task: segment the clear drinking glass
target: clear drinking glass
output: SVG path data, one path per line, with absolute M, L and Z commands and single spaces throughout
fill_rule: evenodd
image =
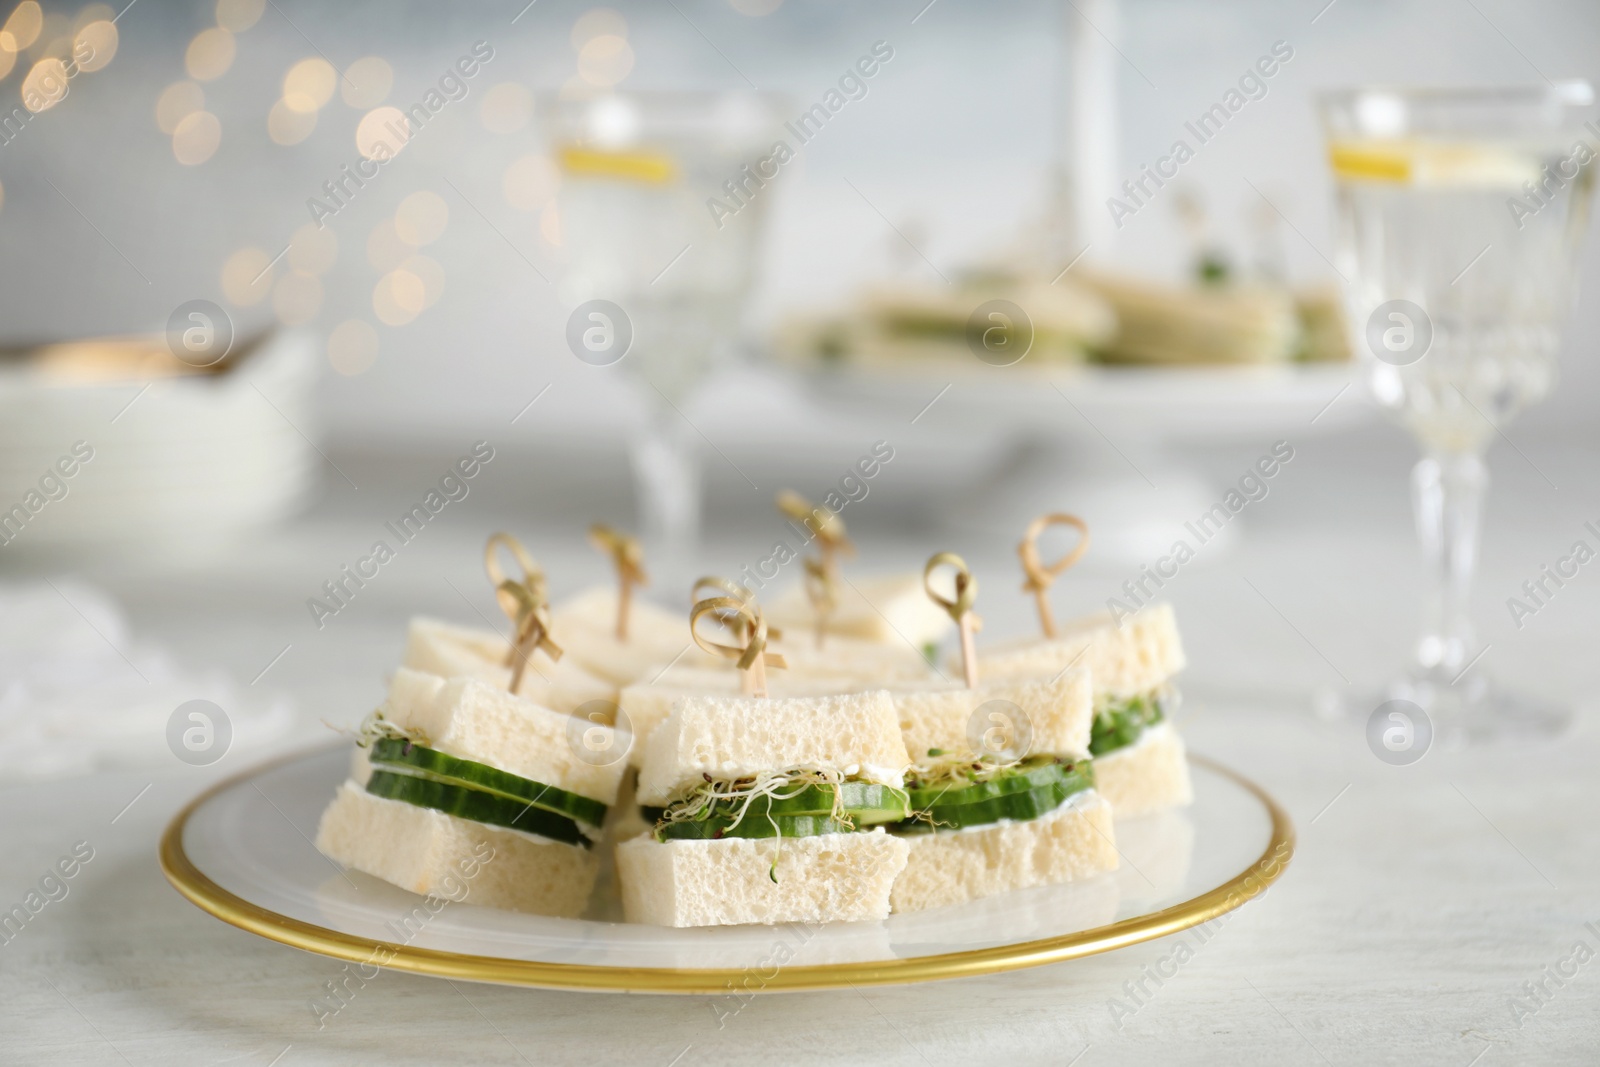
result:
M 748 297 L 755 281 L 760 236 L 778 168 L 768 157 L 781 121 L 774 98 L 754 93 L 613 93 L 587 100 L 546 100 L 541 111 L 561 180 L 557 200 L 568 267 L 560 285 L 563 301 L 582 319 L 577 334 L 603 341 L 591 362 L 608 363 L 605 347 L 626 331 L 632 342 L 615 352 L 623 370 L 639 381 L 650 415 L 634 432 L 631 444 L 639 522 L 660 570 L 671 571 L 686 560 L 698 535 L 701 505 L 701 437 L 685 413 L 694 388 L 738 349 Z M 605 300 L 621 311 L 603 309 L 596 319 L 585 304 Z
M 1595 172 L 1596 126 L 1583 122 L 1594 94 L 1585 82 L 1524 88 L 1441 90 L 1366 88 L 1325 94 L 1319 103 L 1337 188 L 1338 266 L 1343 276 L 1353 337 L 1376 402 L 1416 436 L 1424 456 L 1412 472 L 1413 503 L 1430 585 L 1421 633 L 1409 671 L 1380 698 L 1408 700 L 1428 713 L 1435 736 L 1485 738 L 1514 733 L 1552 733 L 1564 727 L 1570 712 L 1505 691 L 1491 682 L 1469 621 L 1468 604 L 1486 481 L 1485 451 L 1521 411 L 1543 399 L 1555 381 L 1559 333 L 1572 301 L 1577 250 L 1586 227 Z

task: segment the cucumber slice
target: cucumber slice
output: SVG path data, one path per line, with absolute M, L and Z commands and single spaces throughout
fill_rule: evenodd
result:
M 453 756 L 400 739 L 384 739 L 373 742 L 369 750 L 369 757 L 374 766 L 394 769 L 393 773 L 405 774 L 440 783 L 478 791 L 571 818 L 598 828 L 603 824 L 608 807 L 600 802 L 500 770 L 481 763 Z
M 959 829 L 991 824 L 1004 819 L 1023 821 L 1040 817 L 1057 809 L 1070 797 L 1093 786 L 1092 770 L 1086 763 L 1072 766 L 1061 780 L 1042 787 L 1006 793 L 976 802 L 951 805 L 940 804 L 927 809 L 923 817 L 905 820 L 891 828 L 896 832 L 909 833 Z
M 1090 753 L 1094 756 L 1101 756 L 1132 744 L 1140 738 L 1146 729 L 1163 721 L 1162 700 L 1153 695 L 1139 696 L 1096 710 L 1091 732 Z
M 1064 781 L 1076 771 L 1075 764 L 1050 761 L 1037 764 L 1020 766 L 1014 770 L 984 781 L 948 780 L 939 784 L 915 785 L 908 789 L 912 809 L 921 811 L 934 806 L 951 806 L 972 803 L 1012 793 L 1041 788 Z
M 840 790 L 843 813 L 858 826 L 893 822 L 906 818 L 912 809 L 905 792 L 886 785 L 863 782 L 844 782 Z M 789 796 L 762 795 L 751 800 L 744 816 L 745 820 L 775 816 L 830 816 L 834 813 L 833 786 L 812 784 Z M 744 800 L 718 801 L 707 814 L 708 819 L 730 822 L 737 817 Z M 668 809 L 657 807 L 644 807 L 640 810 L 646 820 L 659 821 Z
M 824 816 L 802 815 L 755 817 L 748 814 L 735 826 L 729 827 L 730 819 L 720 818 L 664 823 L 657 826 L 655 836 L 658 841 L 678 839 L 703 840 L 714 840 L 732 837 L 751 838 L 796 838 L 831 833 L 849 833 L 854 831 L 851 826 Z
M 839 788 L 841 808 L 857 823 L 878 823 L 904 818 L 909 808 L 905 792 L 886 785 L 863 782 L 844 782 Z M 832 785 L 812 785 L 789 797 L 758 797 L 751 805 L 746 817 L 758 814 L 787 815 L 811 814 L 818 815 L 831 815 L 834 810 Z
M 373 795 L 412 804 L 483 824 L 517 830 L 565 843 L 592 847 L 592 843 L 573 819 L 537 807 L 525 801 L 510 799 L 474 789 L 444 783 L 413 775 L 374 770 L 366 786 L 367 792 Z

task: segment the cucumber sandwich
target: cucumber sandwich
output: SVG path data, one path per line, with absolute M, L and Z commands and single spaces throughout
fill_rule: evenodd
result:
M 1073 669 L 1050 681 L 990 682 L 973 689 L 900 690 L 892 693 L 905 743 L 914 762 L 905 779 L 911 816 L 888 827 L 909 844 L 908 864 L 893 886 L 893 910 L 903 912 L 954 904 L 1015 889 L 1077 880 L 1116 868 L 1118 861 L 1113 835 L 1111 807 L 1096 789 L 1095 767 L 1089 757 L 1093 712 L 1088 672 Z
M 740 671 L 733 667 L 689 667 L 678 665 L 662 671 L 652 679 L 623 687 L 618 695 L 618 705 L 631 728 L 635 742 L 628 755 L 635 767 L 641 763 L 648 739 L 679 703 L 693 696 L 737 696 L 741 690 Z M 773 697 L 803 697 L 833 695 L 862 690 L 862 685 L 856 678 L 819 675 L 795 676 L 791 670 L 774 671 L 768 678 L 769 691 Z
M 807 698 L 700 695 L 684 697 L 646 742 L 636 797 L 655 822 L 651 830 L 617 846 L 617 862 L 628 921 L 675 927 L 883 919 L 889 913 L 891 885 L 906 863 L 908 843 L 883 828 L 911 814 L 903 784 L 906 754 L 890 695 L 880 692 Z
M 1085 669 L 1093 680 L 1095 714 L 1089 750 L 1093 757 L 1098 792 L 1110 802 L 1118 817 L 1132 817 L 1192 802 L 1192 791 L 1183 742 L 1167 717 L 1177 698 L 1169 680 L 1186 664 L 1170 604 L 1152 604 L 1118 623 L 1110 614 L 1099 614 L 1064 623 L 1055 638 L 1030 639 L 992 646 L 979 653 L 978 660 L 985 679 L 1051 678 L 1070 666 Z
M 394 676 L 385 705 L 365 725 L 351 774 L 322 816 L 315 845 L 331 859 L 414 892 L 448 896 L 464 860 L 475 855 L 481 864 L 466 897 L 472 903 L 545 915 L 577 917 L 586 907 L 599 867 L 595 846 L 609 807 L 615 803 L 625 763 L 598 766 L 582 758 L 583 746 L 571 744 L 571 718 L 473 678 L 450 679 L 401 667 Z M 485 847 L 493 858 L 484 864 Z
M 919 647 L 897 637 L 891 642 L 870 641 L 861 638 L 828 634 L 820 646 L 816 641 L 814 628 L 785 629 L 774 647 L 785 657 L 789 678 L 818 678 L 853 681 L 857 690 L 900 683 L 931 682 L 938 678 Z
M 425 617 L 414 617 L 409 624 L 401 666 L 447 678 L 474 677 L 502 690 L 508 689 L 513 672 L 508 661 L 510 642 L 492 630 L 463 627 Z M 583 705 L 596 700 L 615 701 L 616 686 L 590 672 L 573 657 L 567 656 L 553 661 L 542 653 L 531 654 L 516 693 L 543 707 L 570 714 Z
M 810 633 L 785 634 L 771 646 L 786 659 L 786 670 L 772 673 L 767 682 L 773 696 L 796 697 L 848 694 L 885 686 L 906 686 L 932 683 L 937 677 L 921 654 L 908 646 L 881 645 L 853 639 L 829 637 L 819 649 Z M 724 658 L 707 667 L 679 662 L 621 689 L 617 699 L 638 742 L 630 754 L 637 766 L 645 741 L 679 701 L 689 696 L 740 693 L 740 671 Z
M 629 601 L 626 639 L 617 637 L 618 594 L 615 588 L 596 585 L 555 606 L 551 611 L 552 637 L 570 657 L 590 673 L 618 687 L 655 676 L 669 663 L 706 667 L 720 666 L 721 661 L 693 645 L 684 614 L 670 612 L 648 601 L 636 598 Z
M 919 575 L 910 574 L 844 581 L 838 591 L 838 603 L 824 620 L 825 633 L 870 642 L 918 649 L 938 643 L 951 630 L 951 618 L 926 598 Z M 770 623 L 798 637 L 815 633 L 818 613 L 802 583 L 796 583 L 775 598 L 766 614 Z

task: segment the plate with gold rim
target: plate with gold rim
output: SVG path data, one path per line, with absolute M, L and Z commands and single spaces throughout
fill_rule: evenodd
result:
M 203 911 L 259 936 L 368 968 L 383 967 L 454 979 L 573 990 L 694 994 L 752 993 L 915 982 L 969 976 L 1055 963 L 1117 949 L 1193 927 L 1243 905 L 1281 876 L 1293 853 L 1294 833 L 1287 814 L 1262 788 L 1207 758 L 1190 755 L 1195 801 L 1190 808 L 1117 822 L 1115 830 L 1121 861 L 1116 871 L 1071 884 L 1039 887 L 873 922 L 670 929 L 622 922 L 612 873 L 606 868 L 584 919 L 548 918 L 422 897 L 331 862 L 311 845 L 321 812 L 348 771 L 349 751 L 341 745 L 286 757 L 231 777 L 201 794 L 174 817 L 160 841 L 160 866 L 175 888 Z

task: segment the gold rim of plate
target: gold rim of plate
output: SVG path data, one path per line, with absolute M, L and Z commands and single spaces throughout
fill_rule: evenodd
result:
M 705 994 L 721 993 L 747 976 L 749 968 L 696 969 L 621 967 L 522 960 L 419 948 L 361 937 L 318 926 L 263 908 L 224 889 L 199 870 L 183 850 L 183 834 L 190 816 L 212 797 L 245 781 L 314 753 L 300 752 L 268 762 L 228 778 L 199 794 L 171 819 L 159 844 L 159 861 L 165 877 L 189 902 L 222 921 L 270 940 L 334 958 L 359 963 L 384 958 L 383 967 L 438 977 L 563 990 Z M 786 967 L 764 981 L 759 992 L 813 990 L 868 985 L 903 984 L 983 975 L 1065 961 L 1121 948 L 1192 928 L 1248 903 L 1279 878 L 1294 854 L 1295 833 L 1287 812 L 1257 784 L 1208 758 L 1191 755 L 1189 760 L 1231 780 L 1259 799 L 1271 817 L 1271 836 L 1262 854 L 1237 876 L 1203 894 L 1156 912 L 1069 934 L 1010 945 L 902 959 Z

